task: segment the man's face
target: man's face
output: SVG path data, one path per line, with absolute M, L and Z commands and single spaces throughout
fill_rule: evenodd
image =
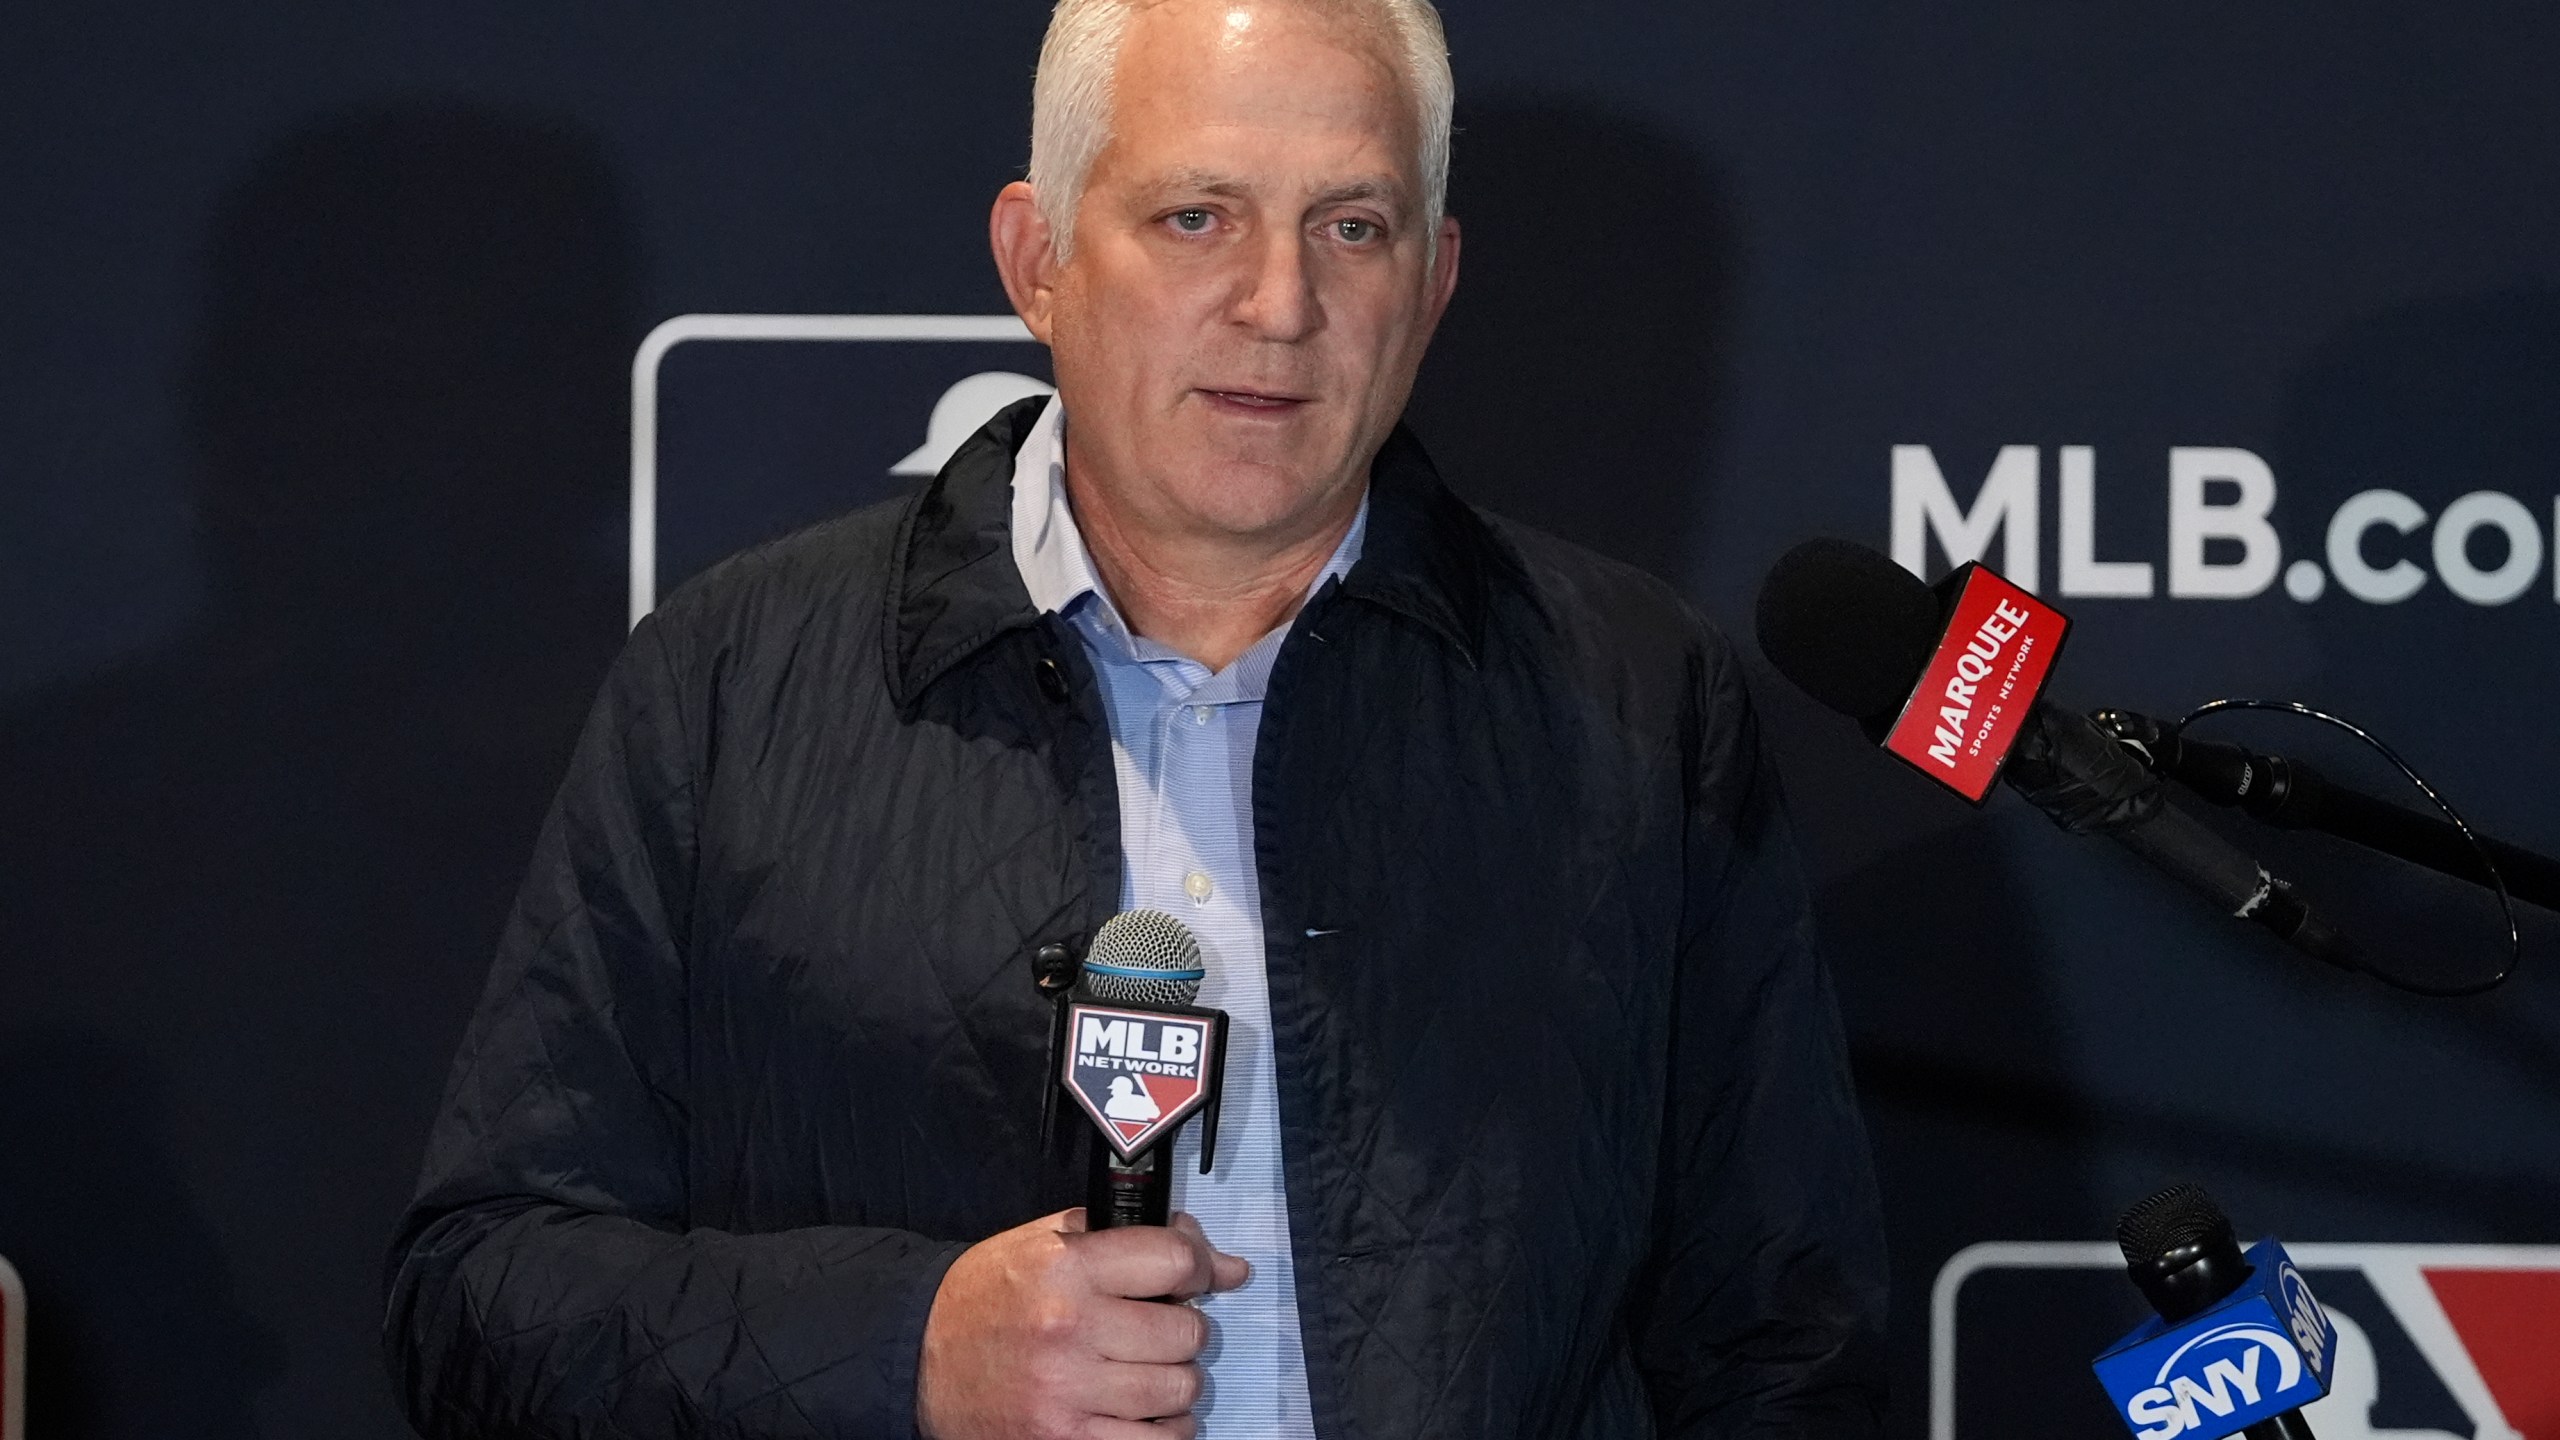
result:
M 1399 414 L 1454 275 L 1454 226 L 1435 276 L 1424 231 L 1415 108 L 1393 63 L 1374 40 L 1275 0 L 1170 0 L 1131 15 L 1117 71 L 1110 141 L 1092 167 L 1075 221 L 1071 257 L 1054 271 L 1046 328 L 1069 421 L 1070 463 L 1135 523 L 1159 532 L 1291 539 L 1338 521 Z

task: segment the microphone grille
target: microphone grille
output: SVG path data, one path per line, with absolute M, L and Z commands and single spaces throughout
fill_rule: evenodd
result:
M 2199 1186 L 2182 1182 L 2168 1187 L 2130 1206 L 2119 1222 L 2116 1238 L 2129 1266 L 2149 1266 L 2176 1252 L 2197 1249 L 2215 1241 L 2230 1243 L 2233 1233 L 2230 1220 L 2210 1195 Z
M 1105 1003 L 1188 1006 L 1194 1002 L 1206 973 L 1197 939 L 1183 922 L 1159 910 L 1133 910 L 1115 915 L 1100 928 L 1083 961 L 1082 978 L 1089 995 Z

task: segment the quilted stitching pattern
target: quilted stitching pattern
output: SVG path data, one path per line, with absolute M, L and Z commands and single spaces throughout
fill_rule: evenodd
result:
M 727 563 L 642 625 L 604 692 L 546 831 L 452 1080 L 416 1201 L 395 1247 L 385 1345 L 415 1420 L 430 1437 L 868 1436 L 910 1434 L 915 1353 L 939 1276 L 967 1241 L 1080 1199 L 1081 1156 L 1035 1153 L 1047 1012 L 1027 979 L 1033 948 L 1091 933 L 1117 893 L 1116 819 L 1099 707 L 1080 653 L 1030 615 L 1000 548 L 1004 476 L 1021 411 L 998 417 L 917 503 L 862 512 Z M 1873 1200 L 1826 987 L 1803 941 L 1804 903 L 1722 643 L 1652 582 L 1524 531 L 1492 528 L 1440 488 L 1408 436 L 1381 455 L 1365 561 L 1312 609 L 1275 668 L 1254 783 L 1298 1291 L 1319 1431 L 1330 1437 L 1859 1434 L 1872 1428 L 1880 1298 Z M 1067 704 L 1033 683 L 1044 656 L 1073 678 Z

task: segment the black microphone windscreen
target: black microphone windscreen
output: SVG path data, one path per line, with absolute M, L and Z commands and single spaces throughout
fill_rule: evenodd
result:
M 1881 553 L 1845 540 L 1823 538 L 1801 542 L 1778 560 L 1763 583 L 1756 606 L 1756 632 L 1763 654 L 1795 685 L 1829 708 L 1863 721 L 1889 720 L 1901 711 L 1928 662 L 1945 622 L 1938 599 L 1926 584 Z
M 2212 1243 L 2229 1244 L 2233 1233 L 2231 1222 L 2210 1195 L 2197 1185 L 2181 1183 L 2165 1188 L 2130 1207 L 2118 1224 L 2117 1241 L 2129 1266 L 2147 1266 L 2177 1252 Z

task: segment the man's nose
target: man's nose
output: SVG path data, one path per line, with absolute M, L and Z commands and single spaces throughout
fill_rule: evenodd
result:
M 1268 232 L 1257 249 L 1235 309 L 1235 318 L 1262 338 L 1285 343 L 1304 339 L 1322 326 L 1323 313 L 1306 252 L 1306 238 L 1289 227 Z

